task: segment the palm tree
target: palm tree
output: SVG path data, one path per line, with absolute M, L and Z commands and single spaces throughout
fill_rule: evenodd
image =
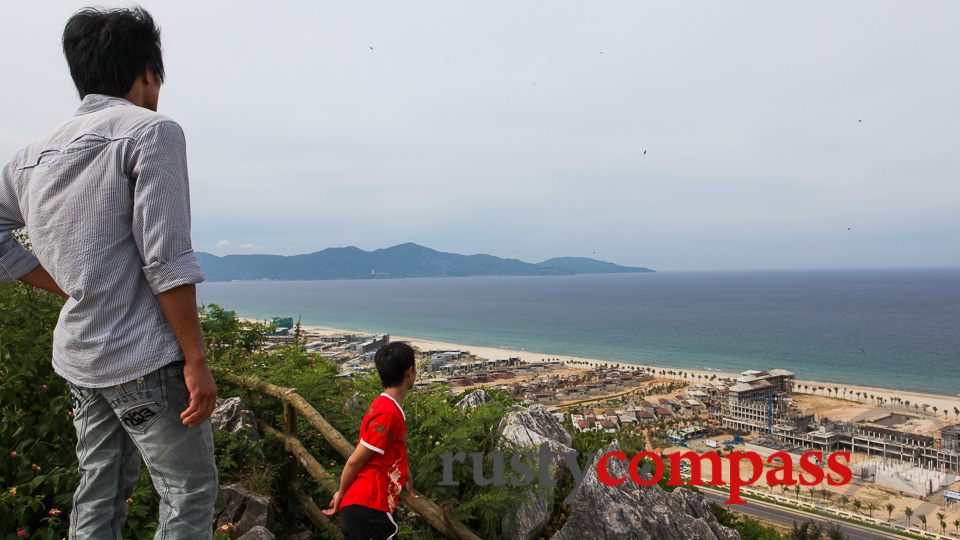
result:
M 924 514 L 919 514 L 918 517 L 922 524 L 923 530 L 926 531 L 927 523 L 927 516 Z
M 839 500 L 841 507 L 842 510 L 845 510 L 846 505 L 848 504 L 850 499 L 847 495 L 841 495 Z
M 799 483 L 794 486 L 794 490 L 796 494 L 797 499 L 798 501 L 800 497 L 801 487 Z
M 960 417 L 960 408 L 956 407 L 953 408 L 955 414 L 959 419 Z M 960 529 L 960 527 L 957 528 Z
M 852 502 L 852 504 L 857 513 L 860 513 L 860 510 L 863 504 L 858 498 L 854 498 Z
M 869 513 L 869 515 L 872 519 L 873 511 L 878 509 L 879 505 L 877 501 L 875 500 L 870 500 L 865 505 Z
M 886 508 L 888 512 L 888 522 L 889 520 L 890 522 L 892 513 L 895 508 L 895 507 L 893 503 L 887 503 Z
M 931 406 L 928 404 L 924 403 L 923 405 L 922 403 L 922 407 L 924 411 L 925 414 L 927 411 L 927 409 Z
M 944 513 L 937 513 L 936 516 L 938 519 L 940 526 L 940 534 L 943 534 L 945 527 L 945 517 L 946 517 Z
M 833 493 L 825 488 L 821 488 L 820 492 L 822 500 L 824 500 L 828 502 L 830 501 L 833 495 Z
M 937 406 L 933 406 L 932 409 L 934 412 L 935 417 L 939 408 Z
M 913 509 L 907 507 L 904 509 L 904 513 L 907 519 L 907 525 L 909 528 L 910 524 L 910 520 L 914 513 Z
M 815 498 L 816 492 L 817 491 L 815 487 L 810 487 L 809 490 L 812 502 L 815 502 Z
M 957 531 L 957 534 L 960 535 L 960 519 L 956 519 L 958 520 L 955 520 L 953 524 L 954 524 Z

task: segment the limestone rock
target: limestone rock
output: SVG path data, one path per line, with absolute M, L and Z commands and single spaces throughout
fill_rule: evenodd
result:
M 366 408 L 360 402 L 359 397 L 360 393 L 355 391 L 354 395 L 347 399 L 342 410 L 343 414 L 348 414 L 354 411 L 361 411 Z
M 257 442 L 260 438 L 255 416 L 252 411 L 246 408 L 238 396 L 224 400 L 218 397 L 216 407 L 210 417 L 213 431 L 222 430 L 226 430 L 234 434 L 245 428 L 249 429 L 249 437 L 252 442 Z
M 553 510 L 552 497 L 552 489 L 548 489 L 548 493 L 544 494 L 539 493 L 534 488 L 526 492 L 527 501 L 520 505 L 514 514 L 505 515 L 501 522 L 501 537 L 506 540 L 534 540 L 550 522 Z
M 545 443 L 555 454 L 573 452 L 571 436 L 548 411 L 539 405 L 509 413 L 502 419 L 498 428 L 499 435 L 502 439 L 527 450 L 538 448 Z M 528 500 L 518 508 L 515 514 L 504 516 L 501 522 L 502 536 L 505 540 L 533 540 L 549 523 L 552 515 L 554 486 L 541 486 L 540 489 L 532 488 L 527 492 Z M 550 466 L 551 478 L 559 483 L 568 472 L 562 457 L 556 456 Z
M 538 446 L 543 443 L 549 443 L 552 448 L 562 448 L 562 451 L 571 451 L 572 438 L 562 425 L 544 408 L 540 406 L 534 406 L 529 408 L 516 411 L 506 415 L 501 421 L 498 430 L 502 437 L 515 443 L 520 446 Z
M 658 486 L 640 486 L 628 479 L 618 486 L 607 486 L 600 481 L 596 472 L 596 465 L 600 457 L 607 453 L 620 450 L 618 443 L 614 442 L 600 451 L 591 464 L 580 488 L 573 501 L 570 516 L 562 528 L 551 540 L 577 540 L 587 537 L 600 540 L 672 540 L 676 539 L 697 540 L 739 540 L 739 534 L 734 530 L 721 526 L 711 512 L 709 504 L 701 495 L 679 488 L 670 493 L 664 491 Z M 607 462 L 612 477 L 627 477 L 627 463 L 612 459 Z
M 493 398 L 482 389 L 476 389 L 456 404 L 457 407 L 463 409 L 473 409 L 485 404 L 502 408 L 502 406 L 497 402 L 493 400 Z
M 275 535 L 270 531 L 264 527 L 260 526 L 255 526 L 243 535 L 238 537 L 236 540 L 275 540 Z
M 233 484 L 222 488 L 223 498 L 223 510 L 218 514 L 217 529 L 227 525 L 232 525 L 231 537 L 235 538 L 241 537 L 256 527 L 266 527 L 269 518 L 271 501 L 268 497 L 256 495 L 240 484 Z

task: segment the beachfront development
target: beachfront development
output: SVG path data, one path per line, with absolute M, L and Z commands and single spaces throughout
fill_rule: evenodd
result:
M 765 458 L 781 451 L 797 459 L 811 450 L 823 453 L 822 465 L 835 452 L 849 452 L 853 479 L 844 485 L 831 485 L 829 470 L 819 485 L 803 487 L 753 485 L 759 493 L 795 500 L 797 504 L 832 509 L 837 515 L 862 516 L 863 521 L 885 522 L 894 527 L 916 526 L 938 532 L 941 519 L 950 533 L 960 516 L 957 475 L 960 471 L 960 401 L 954 398 L 797 380 L 797 374 L 783 369 L 751 370 L 736 374 L 615 363 L 568 357 L 549 357 L 531 352 L 472 347 L 395 337 L 414 345 L 420 353 L 418 389 L 458 394 L 480 388 L 500 390 L 531 405 L 541 405 L 554 414 L 571 433 L 590 431 L 617 437 L 639 437 L 648 449 L 664 453 L 693 451 L 701 453 L 755 452 Z M 339 361 L 342 377 L 367 370 L 376 348 L 392 339 L 387 336 L 304 327 L 300 342 Z M 749 463 L 740 474 L 753 474 Z M 706 467 L 704 479 L 714 474 Z M 726 467 L 720 474 L 729 479 Z M 767 471 L 777 464 L 766 463 Z

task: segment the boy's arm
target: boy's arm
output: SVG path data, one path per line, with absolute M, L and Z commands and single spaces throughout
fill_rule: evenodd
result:
M 377 453 L 361 443 L 357 447 L 348 460 L 343 470 L 339 489 L 334 495 L 333 499 L 330 504 L 330 509 L 322 511 L 325 515 L 332 516 L 340 511 L 340 503 L 343 497 L 349 488 L 354 482 L 366 463 Z
M 404 456 L 404 464 L 407 471 L 407 476 L 406 481 L 404 487 L 414 498 L 419 498 L 419 494 L 414 490 L 412 479 L 412 473 L 410 472 L 406 453 Z

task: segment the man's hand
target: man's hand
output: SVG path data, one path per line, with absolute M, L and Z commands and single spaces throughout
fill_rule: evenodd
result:
M 338 490 L 334 495 L 332 500 L 330 504 L 330 508 L 326 510 L 322 510 L 322 513 L 330 517 L 334 516 L 335 514 L 339 512 L 341 499 L 342 499 L 342 492 Z
M 195 427 L 208 418 L 216 407 L 217 388 L 211 373 L 205 361 L 188 361 L 184 366 L 184 377 L 189 396 L 189 406 L 180 416 L 184 424 L 190 427 Z

